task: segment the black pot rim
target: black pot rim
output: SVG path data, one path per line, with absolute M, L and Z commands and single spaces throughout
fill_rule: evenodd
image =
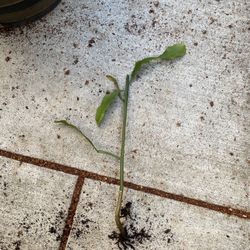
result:
M 49 8 L 47 8 L 42 11 L 38 13 L 33 16 L 20 18 L 20 20 L 16 21 L 2 21 L 1 18 L 1 14 L 0 17 L 0 24 L 4 26 L 17 26 L 24 25 L 28 23 L 32 22 L 44 16 L 54 9 L 61 1 L 62 0 L 55 0 L 52 4 L 47 7 Z M 15 13 L 14 11 L 13 14 Z

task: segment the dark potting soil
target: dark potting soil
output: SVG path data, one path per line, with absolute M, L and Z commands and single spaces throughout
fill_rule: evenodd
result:
M 125 219 L 126 223 L 124 227 L 124 230 L 125 234 L 123 235 L 117 231 L 113 231 L 110 235 L 108 235 L 109 239 L 113 240 L 118 247 L 119 250 L 128 250 L 130 249 L 135 250 L 137 245 L 146 243 L 146 241 L 152 241 L 154 237 L 151 233 L 150 233 L 153 222 L 148 218 L 147 217 L 145 221 L 149 226 L 148 228 L 142 227 L 144 228 L 139 228 L 137 227 L 138 223 L 137 216 L 133 211 L 132 207 L 132 202 L 127 202 L 123 208 L 121 210 L 121 217 Z M 174 234 L 170 231 L 172 230 L 168 228 L 164 230 L 162 235 L 157 235 L 157 237 L 161 237 L 164 241 L 167 241 L 167 244 L 171 243 L 175 240 L 173 238 Z M 148 212 L 152 209 L 148 208 Z
M 127 223 L 129 224 L 125 225 L 124 230 L 125 234 L 123 236 L 122 234 L 115 231 L 112 232 L 112 234 L 108 235 L 109 238 L 115 241 L 115 243 L 118 247 L 121 250 L 125 250 L 130 249 L 134 250 L 135 249 L 134 245 L 138 244 L 136 243 L 142 244 L 151 238 L 151 236 L 148 231 L 144 228 L 138 229 L 135 226 L 135 219 L 136 215 L 132 215 L 132 202 L 127 202 L 123 208 L 121 210 L 121 217 L 125 218 Z
M 130 249 L 134 250 L 136 244 L 143 244 L 143 243 L 151 238 L 151 236 L 148 231 L 144 228 L 138 229 L 135 227 L 136 221 L 136 215 L 132 215 L 132 202 L 127 202 L 123 208 L 121 210 L 121 217 L 125 218 L 127 223 L 127 225 L 125 225 L 124 230 L 125 234 L 123 236 L 122 234 L 115 231 L 112 232 L 112 234 L 108 235 L 109 238 L 115 241 L 115 243 L 118 247 L 121 250 L 125 250 Z
M 114 231 L 113 231 L 111 235 L 107 236 L 111 239 L 115 241 L 117 245 L 120 250 L 132 249 L 135 250 L 135 248 L 134 246 L 136 243 L 143 244 L 143 243 L 151 238 L 151 235 L 147 232 L 146 232 L 145 228 L 143 228 L 139 230 L 134 227 L 133 223 L 129 224 L 129 225 L 124 227 L 125 235 L 123 235 Z

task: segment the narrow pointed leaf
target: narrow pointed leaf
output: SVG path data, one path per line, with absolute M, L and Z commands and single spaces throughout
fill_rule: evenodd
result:
M 120 159 L 120 157 L 108 151 L 103 150 L 96 148 L 96 147 L 92 141 L 76 126 L 72 124 L 66 120 L 56 120 L 55 123 L 64 125 L 73 129 L 82 135 L 89 143 L 97 153 L 105 154 L 113 157 L 117 159 Z
M 123 100 L 124 102 L 124 98 L 122 97 L 121 90 L 119 86 L 118 82 L 116 78 L 110 75 L 106 75 L 107 79 L 108 79 L 113 82 L 116 88 L 119 92 L 118 95 L 122 102 Z
M 117 90 L 121 91 L 120 90 L 117 79 L 114 77 L 110 75 L 106 75 L 107 79 L 108 79 L 113 82 L 115 86 L 117 89 Z
M 96 117 L 95 117 L 97 125 L 99 126 L 103 120 L 107 111 L 110 106 L 114 101 L 117 97 L 120 92 L 121 91 L 115 90 L 109 94 L 107 94 L 104 96 L 102 101 L 98 108 L 97 107 L 96 113 Z
M 184 56 L 186 52 L 186 46 L 183 44 L 175 44 L 175 45 L 167 47 L 166 49 L 161 55 L 152 57 L 148 57 L 143 59 L 136 62 L 133 70 L 131 74 L 131 81 L 133 81 L 141 69 L 143 65 L 155 60 L 171 60 Z
M 81 134 L 92 146 L 96 151 L 96 148 L 90 139 L 77 127 L 66 120 L 58 120 L 54 122 L 60 124 L 61 124 L 66 126 L 72 128 Z

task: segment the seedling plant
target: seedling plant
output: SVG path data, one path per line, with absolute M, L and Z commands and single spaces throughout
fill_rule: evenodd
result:
M 112 104 L 118 98 L 120 99 L 122 108 L 122 125 L 121 136 L 120 151 L 119 155 L 109 151 L 100 149 L 93 143 L 91 139 L 76 126 L 66 120 L 58 120 L 54 122 L 64 125 L 73 129 L 79 133 L 93 148 L 97 153 L 104 154 L 114 158 L 118 161 L 120 166 L 119 173 L 119 181 L 120 181 L 118 193 L 117 203 L 115 211 L 115 221 L 121 237 L 122 239 L 126 239 L 128 237 L 126 229 L 125 221 L 121 221 L 121 211 L 123 203 L 124 183 L 125 154 L 126 138 L 127 117 L 128 111 L 129 92 L 131 84 L 135 81 L 138 75 L 141 71 L 144 65 L 152 62 L 157 63 L 164 61 L 170 61 L 182 57 L 186 54 L 186 45 L 179 43 L 181 44 L 175 44 L 166 48 L 164 52 L 158 56 L 147 57 L 143 59 L 136 62 L 133 69 L 131 73 L 126 75 L 124 87 L 121 88 L 116 78 L 110 75 L 105 76 L 114 84 L 115 90 L 106 93 L 96 111 L 95 119 L 98 126 L 102 123 L 106 115 Z

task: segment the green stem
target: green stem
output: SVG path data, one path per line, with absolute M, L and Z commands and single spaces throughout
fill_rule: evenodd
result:
M 115 81 L 114 84 L 116 88 L 119 92 L 118 96 L 123 103 L 125 101 L 121 94 L 122 91 L 119 86 L 117 81 Z
M 126 83 L 124 93 L 123 112 L 123 116 L 122 135 L 121 145 L 120 158 L 120 182 L 119 191 L 116 209 L 115 214 L 115 218 L 116 224 L 121 234 L 124 235 L 125 233 L 123 225 L 120 219 L 121 217 L 121 210 L 123 198 L 124 186 L 124 168 L 125 148 L 126 132 L 127 118 L 128 100 L 130 81 L 128 74 L 126 78 Z

